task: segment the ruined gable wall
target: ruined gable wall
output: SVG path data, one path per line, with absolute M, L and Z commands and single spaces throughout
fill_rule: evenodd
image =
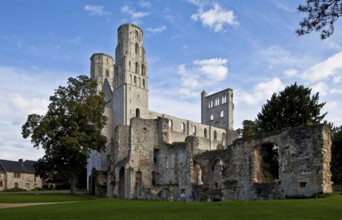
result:
M 230 150 L 230 154 L 224 162 L 224 167 L 223 171 L 224 179 L 223 183 L 224 187 L 223 191 L 224 195 L 224 199 L 238 199 L 242 200 L 249 199 L 282 198 L 286 196 L 311 196 L 318 191 L 324 193 L 331 192 L 331 184 L 330 161 L 331 155 L 330 151 L 331 143 L 329 130 L 325 127 L 320 125 L 311 127 L 302 127 L 274 132 L 274 133 L 267 136 L 255 136 L 237 140 Z M 279 177 L 271 183 L 264 183 L 256 181 L 255 165 L 258 158 L 256 157 L 255 148 L 266 143 L 271 143 L 276 144 L 279 148 Z

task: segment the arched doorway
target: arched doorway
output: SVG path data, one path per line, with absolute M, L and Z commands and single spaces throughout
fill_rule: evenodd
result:
M 136 108 L 136 117 L 140 117 L 140 109 L 138 108 Z

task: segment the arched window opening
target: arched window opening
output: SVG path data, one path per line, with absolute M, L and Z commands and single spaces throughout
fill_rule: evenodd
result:
M 207 129 L 205 127 L 204 132 L 204 137 L 207 138 Z
M 142 63 L 141 71 L 141 75 L 143 75 L 144 77 L 145 73 L 145 67 Z
M 105 73 L 107 78 L 108 76 L 109 78 L 109 70 L 107 68 L 105 72 L 107 73 Z
M 224 96 L 226 95 L 222 96 L 222 104 L 226 103 L 226 96 Z
M 136 117 L 140 117 L 140 109 L 138 107 L 136 110 Z
M 130 73 L 130 84 L 132 84 L 132 75 Z
M 173 127 L 173 122 L 170 118 L 168 121 L 168 126 L 172 131 Z
M 119 198 L 124 198 L 125 196 L 125 171 L 123 166 L 120 170 L 119 175 Z
M 193 135 L 196 135 L 196 126 L 194 126 L 193 125 L 192 130 Z
M 129 71 L 131 71 L 131 61 L 129 61 Z
M 137 61 L 135 64 L 135 73 L 137 73 L 138 75 L 139 71 L 139 65 Z
M 138 86 L 141 87 L 141 78 L 139 76 L 139 82 Z
M 210 118 L 211 121 L 214 120 L 214 115 L 212 114 L 211 113 Z
M 143 88 L 145 88 L 145 79 L 143 79 L 142 83 L 143 81 Z
M 139 34 L 137 30 L 135 30 L 134 35 L 135 39 L 138 40 L 139 38 Z
M 223 109 L 220 113 L 220 116 L 221 118 L 224 117 L 224 113 Z
M 135 52 L 138 56 L 139 54 L 139 44 L 137 42 L 135 45 Z
M 214 140 L 217 140 L 217 131 L 214 131 Z
M 134 76 L 134 83 L 136 86 L 137 83 L 136 76 Z
M 185 123 L 181 123 L 181 129 L 184 134 L 185 132 Z

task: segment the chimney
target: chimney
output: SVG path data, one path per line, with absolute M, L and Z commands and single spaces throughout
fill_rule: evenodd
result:
M 23 167 L 24 163 L 23 159 L 20 159 L 18 160 L 21 167 Z

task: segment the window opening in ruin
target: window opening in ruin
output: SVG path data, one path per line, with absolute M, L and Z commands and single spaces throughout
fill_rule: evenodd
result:
M 136 76 L 134 76 L 134 85 L 138 84 L 137 83 Z
M 3 187 L 3 183 L 4 182 L 0 181 L 0 187 Z
M 224 113 L 223 109 L 220 113 L 220 116 L 221 118 L 224 117 Z
M 214 140 L 217 140 L 217 131 L 214 131 Z
M 138 40 L 138 35 L 139 35 L 137 30 L 135 30 L 134 35 L 135 39 Z
M 19 188 L 19 184 L 17 183 L 15 183 L 15 188 Z
M 225 145 L 226 139 L 226 134 L 224 133 L 222 133 L 222 144 Z
M 130 75 L 130 84 L 132 84 L 132 75 Z
M 138 56 L 139 54 L 139 44 L 137 42 L 135 45 L 135 52 Z
M 210 116 L 210 120 L 214 120 L 214 115 L 212 113 Z
M 222 164 L 223 164 L 221 160 L 219 159 L 217 159 L 213 161 L 211 168 L 209 183 L 209 188 L 214 189 L 219 189 L 221 188 L 222 176 Z
M 184 134 L 185 132 L 185 123 L 181 123 L 181 129 Z
M 196 135 L 196 126 L 193 126 L 192 131 L 193 135 Z
M 152 185 L 156 185 L 156 181 L 157 177 L 158 174 L 154 171 L 152 171 Z
M 145 73 L 145 67 L 142 63 L 141 71 L 141 75 L 143 75 L 144 77 Z
M 141 87 L 141 78 L 139 76 L 139 87 Z
M 139 65 L 137 61 L 135 64 L 135 73 L 137 73 L 138 75 L 139 71 Z
M 143 79 L 143 88 L 145 88 L 145 79 Z
M 306 187 L 307 182 L 300 182 L 299 185 L 300 188 L 302 188 Z
M 159 149 L 154 149 L 153 155 L 153 159 L 154 163 L 157 163 L 158 161 Z
M 106 77 L 109 77 L 109 71 L 110 70 L 106 69 Z
M 207 129 L 205 127 L 204 132 L 204 137 L 208 138 L 207 137 Z
M 129 71 L 131 71 L 131 61 L 129 61 Z
M 224 96 L 226 95 L 222 96 L 222 104 L 226 103 L 226 96 Z
M 170 119 L 168 119 L 168 125 L 169 129 L 173 130 L 173 121 Z
M 140 117 L 140 109 L 138 108 L 136 108 L 136 117 Z
M 253 177 L 253 182 L 258 183 L 272 183 L 277 179 L 279 178 L 279 159 L 278 146 L 272 143 L 267 143 L 257 146 L 255 146 L 253 150 L 253 172 L 252 179 Z

